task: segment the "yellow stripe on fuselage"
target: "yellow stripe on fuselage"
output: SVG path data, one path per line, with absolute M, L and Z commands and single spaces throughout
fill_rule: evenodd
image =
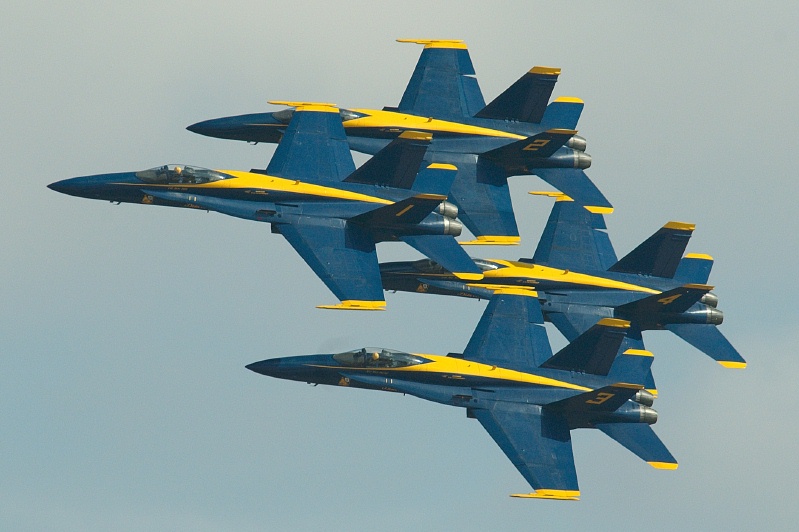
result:
M 233 177 L 235 179 L 227 179 L 195 185 L 174 184 L 157 186 L 157 188 L 169 188 L 178 187 L 196 190 L 211 189 L 257 189 L 271 191 L 287 192 L 302 195 L 326 198 L 376 203 L 388 205 L 395 202 L 374 196 L 352 192 L 332 187 L 307 183 L 297 180 L 293 180 L 261 174 L 232 170 L 217 170 Z
M 389 111 L 366 109 L 350 109 L 355 112 L 365 114 L 366 116 L 345 121 L 344 125 L 345 129 L 356 128 L 378 128 L 391 130 L 393 128 L 400 130 L 413 129 L 411 130 L 433 133 L 452 133 L 464 135 L 495 137 L 520 140 L 528 137 L 493 129 L 419 116 Z
M 657 295 L 661 291 L 634 284 L 576 272 L 534 264 L 502 260 L 490 259 L 494 263 L 502 265 L 507 267 L 484 271 L 484 282 L 471 286 L 496 289 L 510 285 L 501 283 L 502 279 L 511 278 L 526 278 L 545 281 L 551 281 L 591 287 L 643 292 Z M 494 279 L 498 283 L 492 283 Z
M 370 370 L 382 372 L 400 373 L 430 373 L 455 375 L 465 377 L 476 377 L 511 383 L 521 383 L 582 391 L 591 391 L 591 388 L 586 387 L 559 380 L 476 362 L 453 357 L 449 357 L 437 355 L 418 354 L 432 362 L 397 368 L 352 368 L 344 367 L 340 369 L 355 370 Z

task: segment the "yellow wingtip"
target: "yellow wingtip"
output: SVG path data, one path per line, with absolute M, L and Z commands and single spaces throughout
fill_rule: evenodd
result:
M 554 100 L 555 102 L 574 103 L 584 104 L 583 100 L 577 97 L 560 96 L 562 97 L 558 97 Z
M 594 214 L 609 214 L 613 213 L 614 209 L 613 207 L 588 206 L 584 206 L 585 209 Z
M 396 39 L 396 42 L 405 43 L 421 44 L 425 46 L 425 48 L 442 48 L 465 49 L 468 47 L 463 40 L 457 40 L 453 39 L 449 40 L 445 39 Z
M 320 305 L 316 307 L 321 309 L 344 310 L 357 310 L 376 311 L 385 310 L 386 302 L 384 301 L 351 300 L 347 300 L 335 305 Z
M 682 222 L 674 221 L 670 221 L 663 226 L 664 229 L 670 229 L 688 231 L 695 231 L 695 224 L 691 223 Z
M 557 76 L 561 74 L 561 68 L 557 67 L 538 66 L 534 66 L 529 72 L 531 74 L 537 74 L 546 75 Z
M 504 236 L 482 235 L 471 241 L 464 241 L 458 242 L 462 245 L 519 245 L 521 238 L 520 236 Z
M 658 462 L 646 462 L 651 466 L 656 469 L 669 470 L 674 470 L 678 468 L 678 463 Z
M 745 362 L 723 361 L 718 361 L 719 364 L 726 368 L 733 369 L 743 369 L 747 367 L 747 363 Z
M 580 494 L 580 490 L 567 490 L 545 489 L 541 489 L 530 493 L 524 494 L 511 494 L 511 497 L 518 498 L 532 498 L 539 499 L 562 500 L 572 500 L 576 501 L 579 500 Z

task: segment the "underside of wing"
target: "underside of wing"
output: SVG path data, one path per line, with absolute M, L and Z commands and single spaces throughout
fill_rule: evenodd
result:
M 280 232 L 326 285 L 342 303 L 339 305 L 322 307 L 361 310 L 379 310 L 384 308 L 385 304 L 374 242 L 366 233 L 356 226 L 351 226 L 342 220 L 304 218 L 295 223 L 275 225 L 275 230 Z
M 479 421 L 534 490 L 534 493 L 513 495 L 519 497 L 577 500 L 580 496 L 569 430 L 564 420 L 557 416 L 542 414 L 541 408 L 536 406 L 510 403 L 493 402 L 488 409 L 472 409 L 469 414 Z

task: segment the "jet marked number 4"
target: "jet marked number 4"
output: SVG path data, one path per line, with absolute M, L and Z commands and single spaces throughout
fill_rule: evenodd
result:
M 523 151 L 536 151 L 541 148 L 547 145 L 551 141 L 548 139 L 537 139 L 523 148 Z
M 658 300 L 658 302 L 664 305 L 667 305 L 673 302 L 680 297 L 681 297 L 682 294 L 676 294 L 671 296 L 663 298 Z
M 598 393 L 596 397 L 592 399 L 586 401 L 586 404 L 600 405 L 612 398 L 616 394 L 606 392 Z

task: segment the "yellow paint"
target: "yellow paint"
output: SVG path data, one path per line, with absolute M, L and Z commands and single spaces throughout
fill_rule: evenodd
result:
M 686 288 L 711 291 L 714 287 L 714 286 L 703 284 L 687 284 L 683 286 Z
M 406 213 L 410 210 L 415 206 L 415 205 L 411 205 L 413 204 L 407 206 L 396 214 L 395 217 L 400 217 Z
M 576 130 L 570 129 L 554 128 L 553 128 L 548 130 L 547 129 L 546 133 L 553 134 L 558 134 L 573 135 L 577 133 L 578 131 Z
M 482 280 L 485 276 L 481 273 L 473 273 L 457 272 L 453 272 L 454 276 L 462 280 L 473 281 Z
M 366 109 L 351 109 L 357 113 L 364 114 L 365 116 L 348 120 L 344 124 L 345 128 L 376 128 L 390 131 L 395 128 L 397 132 L 409 129 L 416 131 L 428 132 L 432 134 L 439 132 L 446 132 L 467 135 L 498 137 L 519 140 L 527 137 L 499 130 L 470 125 L 389 111 Z
M 658 397 L 658 390 L 656 389 L 647 389 L 645 390 L 654 396 L 654 398 L 656 398 Z
M 685 258 L 697 259 L 708 260 L 714 260 L 713 257 L 707 254 L 693 253 L 689 253 L 685 255 Z
M 627 349 L 623 354 L 626 355 L 635 356 L 654 357 L 653 353 L 647 350 L 633 349 Z
M 432 135 L 429 133 L 409 130 L 404 132 L 398 137 L 404 139 L 427 140 L 432 140 Z
M 584 102 L 583 100 L 577 97 L 560 96 L 562 97 L 558 97 L 553 101 L 557 102 L 570 103 L 576 103 L 583 104 Z
M 534 66 L 528 73 L 532 74 L 551 75 L 556 76 L 560 75 L 561 69 L 558 67 Z
M 488 271 L 483 272 L 488 285 L 479 285 L 485 288 L 494 289 L 491 285 L 491 280 L 497 280 L 500 285 L 503 278 L 526 278 L 538 280 L 554 281 L 584 286 L 643 292 L 651 294 L 657 294 L 661 292 L 647 287 L 605 278 L 571 271 L 534 264 L 491 259 L 494 263 L 506 267 Z
M 467 46 L 463 40 L 449 40 L 427 39 L 396 39 L 397 42 L 404 43 L 408 43 L 421 44 L 425 46 L 425 48 L 442 48 L 463 49 L 467 49 Z
M 527 193 L 531 195 L 542 196 L 548 197 L 555 198 L 559 201 L 573 201 L 573 199 L 565 194 L 561 192 L 557 191 L 531 191 Z
M 726 368 L 733 369 L 742 369 L 746 368 L 747 364 L 746 362 L 721 361 L 718 361 L 719 364 Z
M 614 211 L 613 207 L 590 206 L 584 206 L 585 209 L 594 214 L 610 214 Z
M 275 105 L 283 105 L 296 108 L 296 111 L 308 111 L 321 112 L 338 113 L 339 111 L 338 107 L 335 103 L 315 102 L 287 101 L 274 100 L 269 100 L 268 103 Z
M 596 324 L 599 325 L 612 327 L 623 328 L 630 328 L 630 322 L 626 320 L 619 319 L 613 318 L 603 318 Z
M 412 197 L 417 199 L 445 201 L 448 197 L 445 195 L 436 194 L 428 193 L 418 194 Z
M 506 236 L 482 235 L 471 241 L 466 241 L 458 242 L 462 245 L 519 245 L 521 237 L 517 236 Z
M 533 498 L 540 499 L 563 500 L 579 500 L 580 495 L 580 491 L 576 490 L 540 489 L 527 494 L 512 494 L 511 497 L 520 498 Z
M 663 226 L 664 229 L 669 229 L 691 231 L 695 231 L 695 224 L 674 221 L 670 221 Z
M 656 462 L 646 462 L 651 466 L 657 469 L 670 470 L 674 470 L 678 468 L 678 463 Z
M 336 305 L 320 305 L 316 307 L 322 309 L 345 310 L 361 310 L 374 311 L 385 310 L 386 302 L 382 300 L 377 301 L 359 300 L 346 300 Z
M 225 179 L 197 185 L 181 185 L 181 187 L 203 189 L 207 188 L 258 189 L 295 193 L 305 195 L 382 204 L 387 205 L 395 202 L 374 196 L 347 191 L 336 188 L 302 182 L 278 177 L 235 170 L 218 170 L 235 178 L 233 179 Z M 176 185 L 147 185 L 153 188 L 170 188 Z
M 617 395 L 612 393 L 606 392 L 598 393 L 596 397 L 585 401 L 586 404 L 600 405 Z
M 427 166 L 428 169 L 436 169 L 453 170 L 457 171 L 457 167 L 455 165 L 442 163 L 433 163 Z
M 516 288 L 509 287 L 507 288 L 503 288 L 495 291 L 495 295 L 515 295 L 529 297 L 537 297 L 538 295 L 536 291 L 532 289 Z

